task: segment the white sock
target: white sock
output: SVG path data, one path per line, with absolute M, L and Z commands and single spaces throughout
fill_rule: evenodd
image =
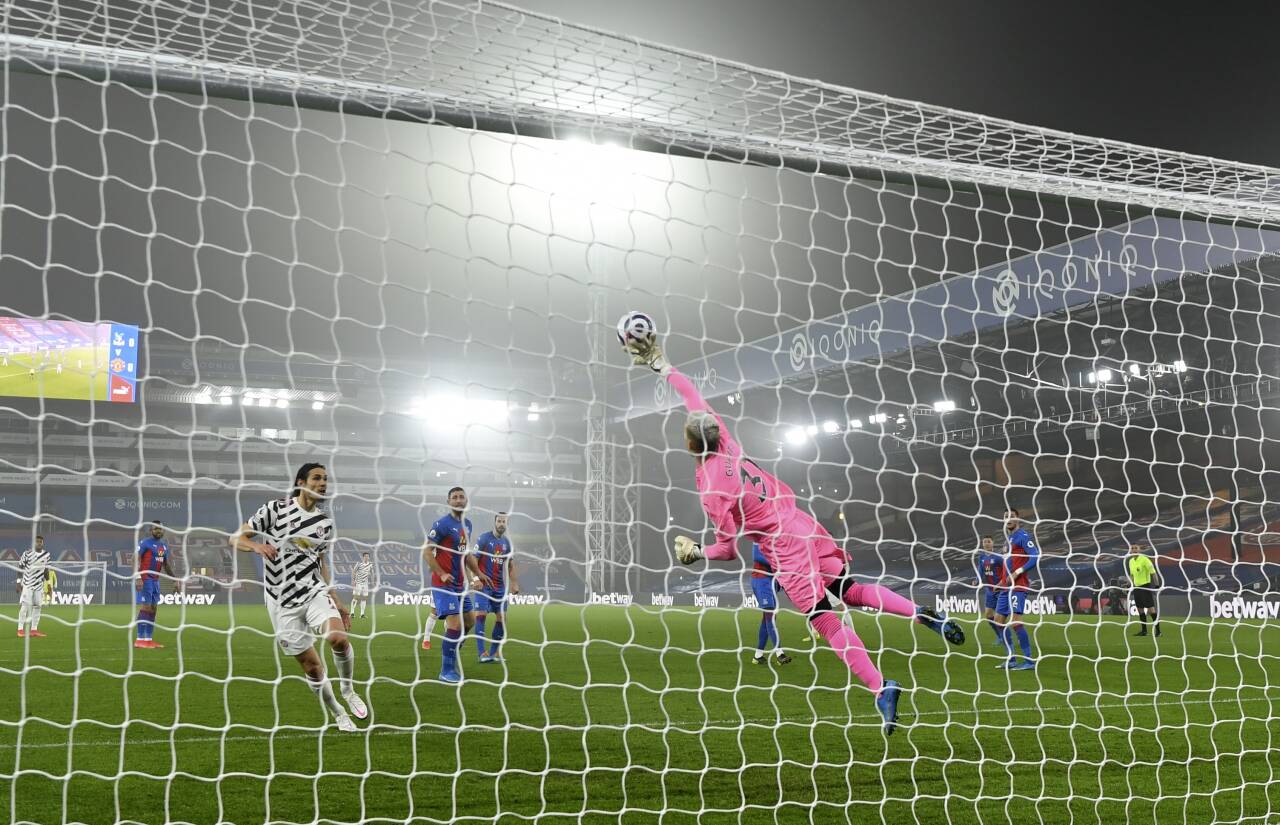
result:
M 765 657 L 765 652 L 763 651 L 757 650 L 753 657 L 755 660 L 759 660 Z
M 308 685 L 321 701 L 322 705 L 328 709 L 335 717 L 346 714 L 345 709 L 338 703 L 331 686 L 324 673 L 318 681 L 314 680 L 308 675 L 307 679 Z
M 18 630 L 22 631 L 29 620 L 30 616 L 30 605 L 24 601 L 20 605 L 18 620 Z
M 426 621 L 424 637 L 424 641 L 429 641 L 432 634 L 438 618 L 434 613 L 428 616 Z
M 331 649 L 338 674 L 341 694 L 345 696 L 353 692 L 354 652 L 349 643 L 345 653 L 341 654 L 335 649 Z
M 41 614 L 42 607 L 38 605 L 33 605 L 31 608 L 30 630 L 34 632 L 37 630 Z
M 360 617 L 363 618 L 367 615 L 366 614 L 367 600 L 362 600 L 360 604 Z

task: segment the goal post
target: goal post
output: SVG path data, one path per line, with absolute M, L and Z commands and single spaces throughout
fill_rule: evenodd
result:
M 109 560 L 52 564 L 79 608 L 52 615 L 77 631 L 23 639 L 0 670 L 0 775 L 13 821 L 767 821 L 976 822 L 1260 821 L 1277 815 L 1280 583 L 1275 467 L 1280 466 L 1280 171 L 1042 128 L 836 86 L 586 28 L 498 3 L 398 0 L 377 4 L 52 1 L 8 5 L 2 13 L 0 353 L 36 353 L 0 370 L 0 594 L 14 590 L 20 549 L 46 524 L 56 556 Z M 363 600 L 340 635 L 264 604 L 274 567 L 229 539 L 261 509 L 334 529 L 325 563 L 338 601 Z M 708 516 L 708 418 L 687 429 L 695 392 L 750 461 L 727 465 L 739 507 Z M 133 551 L 159 520 L 186 592 L 148 615 Z M 646 313 L 678 378 L 621 350 L 616 318 Z M 489 565 L 508 548 L 516 571 L 498 596 L 464 565 L 442 575 L 449 542 Z M 79 356 L 63 357 L 75 335 L 101 350 L 106 389 L 74 394 Z M 349 669 L 370 713 L 340 730 L 324 685 L 346 692 Z M 329 484 L 308 517 L 287 510 L 303 467 Z M 787 515 L 786 529 L 752 533 L 743 503 L 750 494 Z M 794 579 L 801 556 L 819 568 L 812 601 Z M 897 728 L 886 718 L 886 679 L 902 683 Z M 740 528 L 735 561 L 702 559 Z M 324 540 L 279 529 L 272 538 L 294 549 Z

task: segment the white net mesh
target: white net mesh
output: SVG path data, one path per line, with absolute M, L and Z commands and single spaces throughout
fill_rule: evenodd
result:
M 18 556 L 41 533 L 68 594 L 44 605 L 40 631 L 0 656 L 0 773 L 12 821 L 801 821 L 968 822 L 1269 821 L 1275 813 L 1275 467 L 1277 171 L 1069 135 L 825 85 L 579 28 L 494 4 L 220 4 L 59 2 L 6 7 L 0 329 L 0 592 L 15 592 Z M 750 487 L 784 482 L 849 561 L 860 595 L 880 584 L 915 604 L 955 614 L 968 639 L 957 648 L 892 611 L 834 611 L 868 649 L 872 668 L 903 684 L 899 730 L 887 739 L 861 660 L 846 664 L 750 562 L 676 564 L 671 547 L 678 534 L 711 546 L 673 387 L 620 353 L 613 324 L 628 309 L 655 317 L 667 356 L 707 399 L 761 473 Z M 226 540 L 310 460 L 327 465 L 336 538 L 327 565 L 342 603 L 354 596 L 352 567 L 366 551 L 375 565 L 366 607 L 353 610 L 354 691 L 371 709 L 354 734 L 335 731 L 264 605 L 262 564 Z M 468 545 L 510 511 L 509 620 L 460 640 L 461 687 L 439 679 L 453 643 L 420 552 L 456 484 L 470 495 Z M 1006 508 L 1017 508 L 1042 551 L 1007 641 L 1033 671 L 1005 671 L 1004 631 L 985 622 L 977 551 L 987 534 L 1003 556 Z M 121 370 L 43 358 L 80 324 L 139 328 L 135 402 L 104 401 Z M 151 649 L 134 549 L 162 519 L 172 569 L 160 571 Z M 1160 631 L 1136 618 L 1129 545 L 1156 561 Z M 317 645 L 341 711 L 354 711 L 329 644 Z

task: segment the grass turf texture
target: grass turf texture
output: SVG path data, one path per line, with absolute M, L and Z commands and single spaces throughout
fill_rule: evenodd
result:
M 888 676 L 913 689 L 902 701 L 903 728 L 886 742 L 869 697 L 825 646 L 809 651 L 799 617 L 781 616 L 783 643 L 799 650 L 791 666 L 750 665 L 758 612 L 557 607 L 513 607 L 505 669 L 476 665 L 474 642 L 464 639 L 461 657 L 468 680 L 460 689 L 435 682 L 440 653 L 418 651 L 419 613 L 412 607 L 378 606 L 375 620 L 356 621 L 358 654 L 357 677 L 374 710 L 361 735 L 314 731 L 323 715 L 293 660 L 277 655 L 263 607 L 236 607 L 234 633 L 228 607 L 162 607 L 157 652 L 129 647 L 130 607 L 46 608 L 45 639 L 4 641 L 0 653 L 0 807 L 18 821 L 354 822 L 358 821 L 741 822 L 1270 822 L 1280 808 L 1279 629 L 1253 623 L 1167 623 L 1161 640 L 1130 638 L 1135 626 L 1110 619 L 1056 617 L 1030 622 L 1041 661 L 1038 672 L 997 672 L 991 631 L 969 621 L 966 646 L 948 654 L 940 637 L 897 617 L 856 616 L 857 626 Z
M 62 372 L 57 372 L 59 357 L 56 353 L 51 360 L 45 361 L 43 355 L 11 354 L 7 357 L 7 365 L 0 366 L 0 396 L 35 397 L 108 401 L 109 374 L 108 369 L 109 347 L 76 347 L 65 350 L 61 356 Z M 37 368 L 36 376 L 30 376 L 30 368 Z

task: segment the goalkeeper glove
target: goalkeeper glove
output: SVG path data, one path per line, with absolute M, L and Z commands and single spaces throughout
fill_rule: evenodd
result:
M 656 339 L 645 341 L 637 341 L 627 344 L 625 348 L 627 352 L 633 356 L 633 364 L 641 366 L 646 366 L 656 372 L 665 374 L 671 366 Z
M 674 548 L 677 559 L 682 563 L 688 565 L 705 558 L 701 546 L 690 538 L 686 536 L 676 536 L 674 543 Z

